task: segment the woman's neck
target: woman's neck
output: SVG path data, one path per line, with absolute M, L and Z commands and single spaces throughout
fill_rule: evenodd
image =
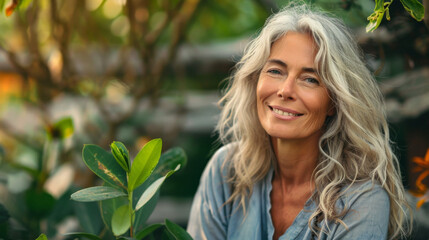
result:
M 280 180 L 283 186 L 287 186 L 292 188 L 304 184 L 312 183 L 311 177 L 316 166 L 319 153 L 318 142 L 318 138 L 315 138 L 303 140 L 288 140 L 276 138 L 271 138 L 274 151 L 276 155 L 277 163 L 277 167 L 275 173 L 275 179 Z

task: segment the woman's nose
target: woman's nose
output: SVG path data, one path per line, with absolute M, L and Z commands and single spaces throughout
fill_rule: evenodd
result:
M 288 99 L 291 100 L 295 99 L 295 78 L 291 77 L 293 76 L 288 76 L 284 81 L 279 84 L 279 88 L 277 94 L 277 96 L 286 100 Z

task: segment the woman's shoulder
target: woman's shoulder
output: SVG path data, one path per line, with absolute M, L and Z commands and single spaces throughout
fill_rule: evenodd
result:
M 380 183 L 369 180 L 359 182 L 355 182 L 343 188 L 344 193 L 341 199 L 343 204 L 350 207 L 364 206 L 375 205 L 383 206 L 388 210 L 390 206 L 389 196 L 387 192 Z
M 197 239 L 225 239 L 231 210 L 231 204 L 225 204 L 231 194 L 231 190 L 226 173 L 228 172 L 227 167 L 228 161 L 230 154 L 233 154 L 233 145 L 229 144 L 218 149 L 209 161 L 201 177 L 199 186 L 193 202 L 188 225 L 188 232 Z
M 363 181 L 355 182 L 343 188 L 346 197 L 350 198 L 358 196 L 367 195 L 386 195 L 387 197 L 387 193 L 380 183 L 372 181 L 373 180 L 365 180 Z
M 224 184 L 226 184 L 230 171 L 230 166 L 233 153 L 234 155 L 234 150 L 237 144 L 231 143 L 221 147 L 216 151 L 208 162 L 202 174 L 200 181 L 201 183 L 214 182 L 221 182 Z
M 390 203 L 388 195 L 385 189 L 379 183 L 368 180 L 359 182 L 355 182 L 343 188 L 343 195 L 337 203 L 338 211 L 346 210 L 345 214 L 341 218 L 338 222 L 342 224 L 337 224 L 337 222 L 331 224 L 332 234 L 332 239 L 386 239 L 387 237 L 390 209 Z
M 215 171 L 218 172 L 225 172 L 221 169 L 228 169 L 231 162 L 232 161 L 228 161 L 231 160 L 237 146 L 237 144 L 235 143 L 230 143 L 223 146 L 216 150 L 216 151 L 211 158 L 208 163 L 206 167 L 206 169 L 210 169 Z

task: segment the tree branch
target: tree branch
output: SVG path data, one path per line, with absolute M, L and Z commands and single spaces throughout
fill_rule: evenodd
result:
M 156 65 L 153 72 L 154 77 L 154 81 L 155 86 L 161 77 L 162 73 L 169 61 L 172 61 L 175 57 L 177 53 L 178 47 L 179 44 L 185 35 L 186 31 L 185 31 L 189 21 L 193 17 L 198 5 L 200 1 L 198 0 L 188 0 L 183 3 L 179 12 L 181 14 L 177 14 L 177 16 L 173 21 L 174 26 L 170 44 L 168 48 L 168 52 L 167 57 L 160 61 L 160 63 Z
M 0 51 L 4 51 L 7 56 L 9 61 L 19 74 L 23 76 L 23 80 L 28 82 L 28 70 L 18 61 L 15 53 L 11 51 L 9 51 L 5 49 L 0 45 Z
M 56 0 L 51 0 L 50 14 L 51 16 L 51 29 L 52 35 L 54 39 L 57 43 L 62 59 L 62 67 L 60 77 L 56 83 L 62 88 L 74 91 L 76 86 L 73 82 L 72 76 L 76 73 L 72 62 L 70 56 L 70 49 L 71 31 L 76 20 L 78 18 L 79 10 L 85 7 L 83 1 L 70 1 L 62 2 L 63 4 L 62 8 L 67 10 L 68 16 L 61 18 L 59 13 L 61 8 L 58 5 Z
M 147 34 L 144 41 L 149 47 L 154 45 L 155 42 L 157 42 L 161 34 L 165 31 L 167 26 L 172 20 L 173 19 L 180 14 L 180 10 L 184 4 L 185 0 L 180 0 L 180 2 L 173 8 L 175 9 L 166 9 L 166 16 L 163 20 L 163 22 L 158 25 L 157 28 Z

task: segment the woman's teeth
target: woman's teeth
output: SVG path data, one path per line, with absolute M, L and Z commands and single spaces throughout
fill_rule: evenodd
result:
M 278 114 L 280 115 L 287 116 L 300 116 L 300 114 L 295 114 L 287 112 L 285 112 L 281 110 L 273 108 L 273 111 Z

